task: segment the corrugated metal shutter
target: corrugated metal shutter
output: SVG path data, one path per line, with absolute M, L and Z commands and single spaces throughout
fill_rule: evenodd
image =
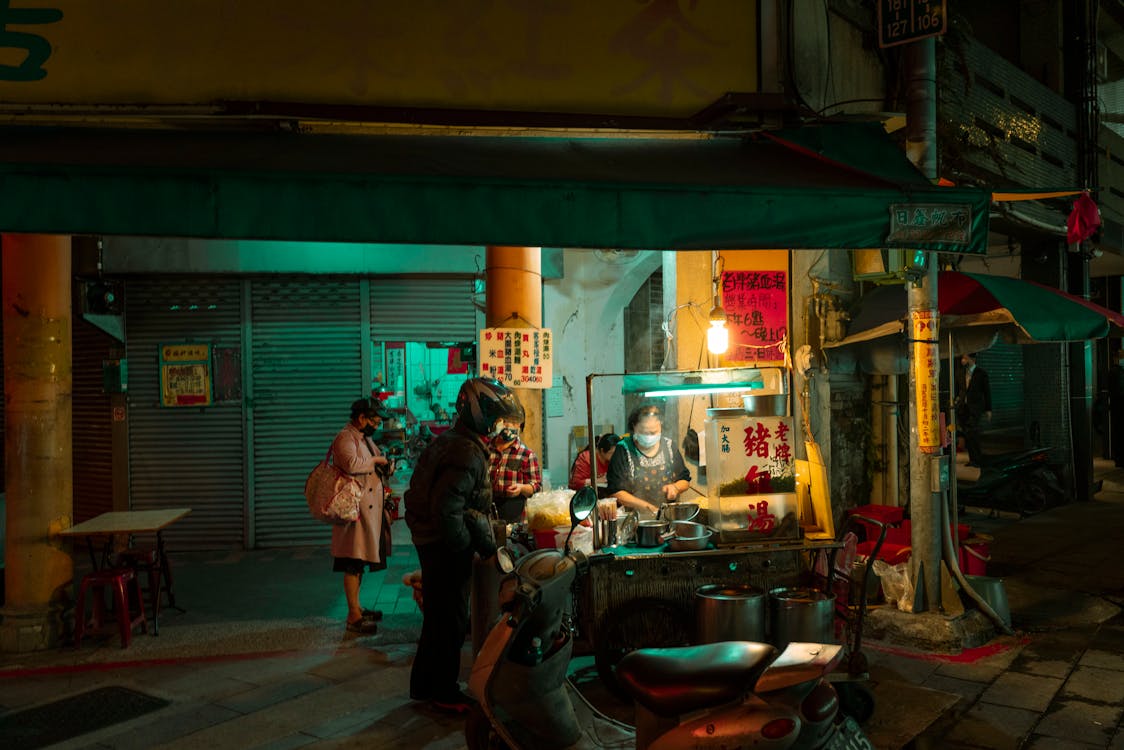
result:
M 251 281 L 251 348 L 253 387 L 254 546 L 269 547 L 328 543 L 331 528 L 311 518 L 302 492 L 308 473 L 324 455 L 336 433 L 348 422 L 350 403 L 370 392 L 369 384 L 364 388 L 362 364 L 365 343 L 362 339 L 360 281 L 305 280 Z
M 372 338 L 376 341 L 456 342 L 476 341 L 481 326 L 473 301 L 474 279 L 470 277 L 437 279 L 412 277 L 408 278 L 379 278 L 370 280 L 370 297 Z
M 113 510 L 113 465 L 112 418 L 110 396 L 104 391 L 103 374 L 103 360 L 120 358 L 125 346 L 100 329 L 81 318 L 81 313 L 76 311 L 73 322 L 72 345 L 72 394 L 73 515 L 75 523 L 90 519 L 99 514 Z
M 987 431 L 1003 431 L 1016 443 L 1028 439 L 1025 429 L 1023 347 L 999 342 L 977 355 L 978 366 L 987 371 L 990 379 L 992 400 L 992 419 Z M 985 453 L 998 452 L 998 445 L 994 450 L 984 445 Z
M 190 341 L 237 348 L 241 346 L 241 282 L 228 278 L 176 278 L 164 280 L 130 280 L 126 282 L 126 333 L 129 380 L 130 495 L 132 508 L 192 507 L 193 513 L 164 532 L 172 550 L 238 548 L 243 545 L 244 493 L 242 403 L 223 403 L 201 408 L 167 408 L 160 406 L 159 345 Z

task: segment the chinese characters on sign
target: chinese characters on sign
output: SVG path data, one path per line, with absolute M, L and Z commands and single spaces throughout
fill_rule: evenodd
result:
M 938 367 L 938 319 L 932 311 L 913 311 L 911 315 L 912 349 L 912 365 L 917 397 L 917 420 L 919 448 L 923 453 L 938 453 L 941 448 L 939 421 L 939 400 L 937 375 Z
M 41 36 L 23 31 L 14 31 L 9 27 L 39 25 L 55 23 L 63 18 L 63 11 L 53 8 L 11 8 L 12 0 L 0 0 L 0 50 L 15 50 L 22 54 L 23 59 L 18 65 L 0 64 L 0 81 L 26 82 L 42 80 L 48 73 L 43 67 L 52 52 L 52 47 L 49 41 Z M 18 58 L 22 55 L 15 55 L 4 59 Z
M 888 245 L 903 242 L 940 242 L 958 245 L 967 245 L 971 243 L 971 205 L 916 204 L 890 204 L 890 230 L 886 240 Z
M 708 482 L 713 481 L 715 486 L 710 490 L 712 508 L 716 507 L 721 520 L 719 525 L 724 531 L 746 534 L 748 539 L 766 536 L 774 538 L 797 532 L 795 525 L 796 499 L 795 457 L 793 450 L 792 421 L 790 417 L 747 416 L 740 414 L 714 418 L 708 428 Z
M 781 270 L 764 271 L 727 271 L 722 274 L 722 305 L 725 310 L 730 336 L 730 360 L 770 362 L 784 360 L 774 345 L 787 337 L 788 319 L 788 286 L 787 271 Z
M 161 345 L 160 352 L 161 404 L 166 407 L 205 406 L 212 404 L 211 349 L 209 344 L 182 343 L 182 344 Z
M 481 330 L 478 348 L 480 367 L 479 376 L 492 377 L 511 387 L 549 389 L 552 381 L 552 342 L 550 329 L 524 328 L 490 328 Z

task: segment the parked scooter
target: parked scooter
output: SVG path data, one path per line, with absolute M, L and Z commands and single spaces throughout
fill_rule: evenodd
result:
M 514 565 L 505 557 L 508 574 L 501 585 L 500 604 L 504 613 L 486 638 L 473 666 L 469 686 L 478 703 L 466 717 L 466 741 L 470 750 L 489 748 L 540 749 L 627 747 L 642 750 L 739 747 L 774 748 L 874 749 L 854 720 L 840 715 L 838 695 L 825 677 L 842 659 L 842 647 L 832 644 L 791 643 L 781 655 L 769 644 L 741 641 L 632 651 L 616 667 L 617 678 L 635 700 L 636 729 L 608 718 L 592 707 L 566 678 L 573 647 L 571 614 L 572 586 L 587 564 L 584 554 L 569 551 L 568 540 L 565 550 L 545 549 L 534 551 Z M 589 515 L 597 503 L 594 491 L 590 487 L 575 494 L 570 507 L 572 528 Z
M 1041 447 L 1027 450 L 985 457 L 981 463 L 979 479 L 975 482 L 957 481 L 957 500 L 959 506 L 977 506 L 1017 512 L 1025 516 L 1040 512 L 1065 501 L 1066 496 L 1056 474 L 1048 461 L 1050 448 Z

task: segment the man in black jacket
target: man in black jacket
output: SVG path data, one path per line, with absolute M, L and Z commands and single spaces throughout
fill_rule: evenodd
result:
M 438 710 L 461 713 L 467 710 L 470 700 L 459 688 L 460 657 L 468 626 L 469 587 L 474 553 L 486 558 L 495 553 L 496 547 L 487 513 L 492 506 L 488 441 L 506 421 L 515 417 L 518 403 L 509 388 L 490 378 L 472 378 L 463 383 L 456 401 L 457 420 L 454 426 L 437 437 L 421 454 L 404 497 L 405 518 L 418 553 L 422 574 L 423 625 L 411 673 L 410 698 L 427 701 Z
M 964 437 L 965 447 L 968 454 L 968 466 L 979 466 L 982 456 L 982 451 L 980 443 L 983 423 L 990 422 L 992 414 L 991 392 L 988 372 L 976 366 L 976 353 L 962 355 L 960 361 L 963 367 L 963 380 L 960 385 L 961 391 L 957 399 L 959 430 Z

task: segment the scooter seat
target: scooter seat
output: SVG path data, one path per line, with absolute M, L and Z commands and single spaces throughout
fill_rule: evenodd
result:
M 777 655 L 777 650 L 769 644 L 741 641 L 731 641 L 719 643 L 672 648 L 639 649 L 626 655 L 616 667 L 616 678 L 639 703 L 657 715 L 674 716 L 737 700 L 750 691 L 757 680 Z

